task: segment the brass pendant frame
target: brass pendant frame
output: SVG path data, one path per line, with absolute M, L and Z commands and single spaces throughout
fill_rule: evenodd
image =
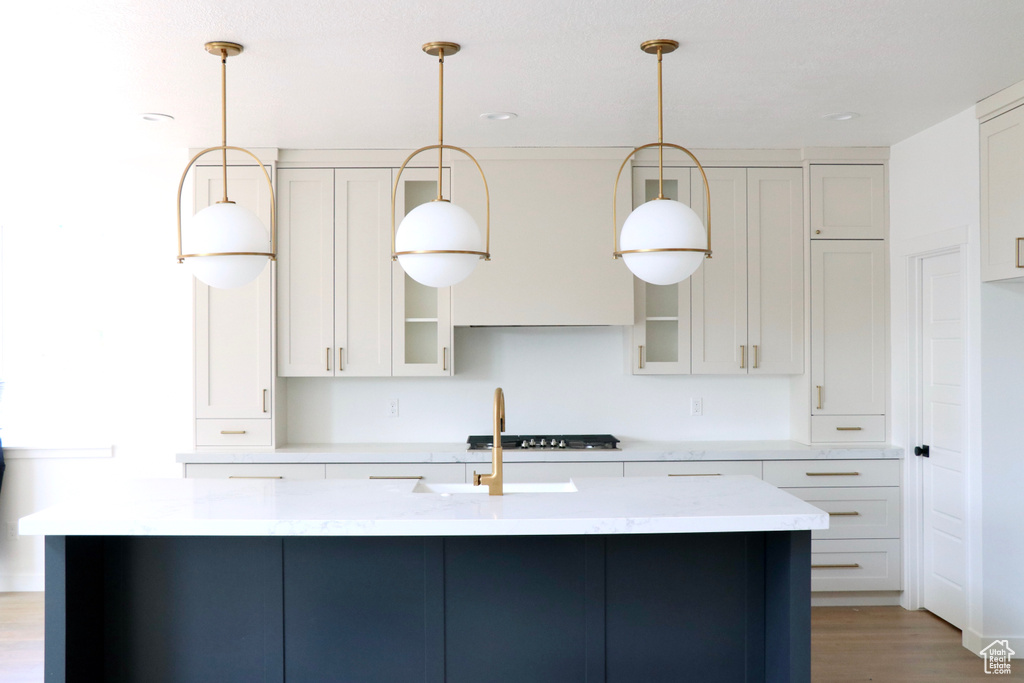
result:
M 444 57 L 456 54 L 462 48 L 458 43 L 435 41 L 423 44 L 422 49 L 428 55 L 439 58 L 439 97 L 438 144 L 425 146 L 413 151 L 403 162 L 396 176 L 391 199 L 391 260 L 397 262 L 398 256 L 416 254 L 461 254 L 478 255 L 483 261 L 490 261 L 489 245 L 490 239 L 490 204 L 489 189 L 486 178 L 480 165 L 476 158 L 463 148 L 444 144 L 443 139 L 443 73 Z M 438 167 L 437 198 L 431 201 L 450 201 L 443 198 L 442 187 L 442 158 L 443 150 L 448 149 L 461 153 L 473 162 L 480 174 L 484 184 L 486 207 L 486 231 L 484 251 L 457 250 L 419 250 L 396 252 L 396 210 L 397 192 L 402 174 L 411 160 L 423 152 L 438 149 Z
M 265 166 L 257 156 L 245 148 L 227 145 L 226 122 L 226 62 L 228 57 L 240 55 L 244 47 L 236 43 L 224 41 L 210 41 L 203 46 L 206 51 L 221 58 L 222 72 L 221 91 L 222 145 L 203 149 L 191 158 L 182 174 L 177 191 L 177 244 L 178 248 L 177 263 L 183 263 L 186 258 L 217 256 L 267 256 L 271 262 L 276 260 L 276 203 L 273 185 L 269 174 Z M 244 153 L 256 161 L 264 175 L 268 187 L 271 204 L 271 252 L 221 252 L 182 254 L 182 220 L 181 203 L 183 188 L 188 173 L 199 158 L 211 152 L 222 151 L 223 185 L 223 199 L 216 203 L 234 203 L 227 198 L 227 152 L 230 150 Z
M 662 56 L 677 50 L 679 42 L 669 39 L 656 39 L 643 42 L 640 47 L 644 53 L 658 55 L 658 119 L 659 137 L 658 142 L 645 144 L 634 149 L 623 161 L 617 174 L 613 190 L 613 258 L 618 260 L 623 254 L 669 252 L 700 252 L 710 259 L 712 255 L 711 244 L 711 205 L 710 188 L 704 168 L 694 154 L 684 147 L 663 141 L 662 63 Z M 617 217 L 617 197 L 618 187 L 622 172 L 632 157 L 639 151 L 651 147 L 659 147 L 659 193 L 657 198 L 650 201 L 665 200 L 663 192 L 663 164 L 664 148 L 668 147 L 682 151 L 690 157 L 701 174 L 705 191 L 705 226 L 707 234 L 707 249 L 687 248 L 663 248 L 619 250 L 619 233 Z

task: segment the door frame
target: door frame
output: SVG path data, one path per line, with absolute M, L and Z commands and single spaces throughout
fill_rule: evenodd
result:
M 902 372 L 893 372 L 893 444 L 904 449 L 902 492 L 904 553 L 902 607 L 912 610 L 924 609 L 923 512 L 923 460 L 913 455 L 913 447 L 921 444 L 922 434 L 923 399 L 920 386 L 922 374 L 921 317 L 922 264 L 925 258 L 953 253 L 959 255 L 962 275 L 962 313 L 964 324 L 964 404 L 963 408 L 966 512 L 964 545 L 966 575 L 965 606 L 966 622 L 963 629 L 965 636 L 980 619 L 981 561 L 981 484 L 979 455 L 980 393 L 977 379 L 979 328 L 976 291 L 979 287 L 977 268 L 971 259 L 977 256 L 977 235 L 971 241 L 969 225 L 951 229 L 903 241 L 892 247 L 892 282 L 903 285 L 893 288 L 892 340 L 906 340 L 892 346 L 893 368 L 902 368 Z

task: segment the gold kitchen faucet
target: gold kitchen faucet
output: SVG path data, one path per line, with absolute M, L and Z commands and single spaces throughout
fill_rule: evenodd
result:
M 492 472 L 486 475 L 478 474 L 474 471 L 473 476 L 473 483 L 475 487 L 485 483 L 489 490 L 489 495 L 503 495 L 502 455 L 503 455 L 501 435 L 505 428 L 505 413 L 504 394 L 500 387 L 495 390 L 493 406 L 493 431 L 492 454 Z

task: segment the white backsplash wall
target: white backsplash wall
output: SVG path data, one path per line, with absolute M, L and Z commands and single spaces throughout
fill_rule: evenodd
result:
M 624 331 L 622 327 L 459 328 L 455 332 L 455 376 L 450 378 L 291 378 L 287 380 L 288 438 L 289 444 L 382 442 L 461 442 L 469 434 L 491 433 L 493 390 L 500 385 L 505 391 L 507 433 L 611 433 L 625 440 L 744 440 L 789 438 L 790 379 L 785 376 L 633 376 L 626 365 Z M 703 416 L 690 417 L 690 398 L 702 398 Z M 387 417 L 389 399 L 399 400 L 399 418 Z

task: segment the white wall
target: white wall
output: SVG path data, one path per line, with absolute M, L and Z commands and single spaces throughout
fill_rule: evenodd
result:
M 11 141 L 10 153 L 0 172 L 0 226 L 12 245 L 20 242 L 14 236 L 59 224 L 76 236 L 67 243 L 54 242 L 43 249 L 8 249 L 3 255 L 3 296 L 8 309 L 25 308 L 24 302 L 41 302 L 34 315 L 30 306 L 26 319 L 5 320 L 3 367 L 11 368 L 26 361 L 12 350 L 40 344 L 51 348 L 50 360 L 67 379 L 52 391 L 54 400 L 41 417 L 60 443 L 74 445 L 78 434 L 68 428 L 70 410 L 106 423 L 109 441 L 104 451 L 64 451 L 30 448 L 6 450 L 7 467 L 0 496 L 0 591 L 42 589 L 43 545 L 41 537 L 10 537 L 7 532 L 17 519 L 71 494 L 89 496 L 99 481 L 113 477 L 181 476 L 173 455 L 190 447 L 192 402 L 191 279 L 175 262 L 174 191 L 188 157 L 182 149 L 171 152 L 132 127 L 135 122 L 122 122 L 122 130 L 113 136 L 109 130 L 92 130 L 95 135 L 122 142 L 122 146 L 101 147 L 80 141 L 95 139 L 79 129 L 76 144 L 72 139 L 50 140 L 59 157 L 21 146 L 32 138 Z M 106 362 L 94 383 L 74 379 L 103 360 L 81 350 L 79 326 L 71 322 L 80 316 L 104 318 L 99 345 Z M 53 292 L 45 293 L 8 278 L 9 271 L 33 269 Z M 79 266 L 72 273 L 58 266 L 53 253 L 76 248 Z M 76 310 L 61 312 L 61 305 L 71 301 Z
M 490 433 L 493 388 L 502 386 L 506 399 L 508 433 L 611 433 L 622 439 L 667 440 L 789 439 L 789 378 L 781 377 L 631 376 L 625 362 L 624 327 L 547 327 L 543 328 L 456 328 L 454 378 L 313 378 L 288 380 L 288 438 L 290 443 L 390 441 L 461 442 L 470 434 Z M 702 417 L 690 417 L 690 398 L 702 397 L 705 411 Z M 399 398 L 400 417 L 386 417 L 387 400 Z
M 966 255 L 967 321 L 967 419 L 968 611 L 963 643 L 976 652 L 996 638 L 1010 638 L 1019 652 L 1024 643 L 1024 534 L 1019 520 L 1024 517 L 1024 498 L 1020 494 L 1020 483 L 1024 480 L 1020 444 L 1024 442 L 1024 422 L 1020 418 L 1020 407 L 1024 402 L 1024 355 L 1021 351 L 1024 334 L 1024 285 L 980 283 L 980 178 L 978 124 L 973 107 L 892 147 L 890 161 L 891 294 L 893 442 L 911 452 L 916 432 L 913 415 L 909 340 L 907 255 L 950 246 L 961 247 Z M 904 461 L 905 535 L 913 543 L 920 520 L 919 461 L 912 457 Z M 921 604 L 920 588 L 915 582 L 917 548 L 912 544 L 906 549 L 907 582 L 904 604 L 916 608 Z

